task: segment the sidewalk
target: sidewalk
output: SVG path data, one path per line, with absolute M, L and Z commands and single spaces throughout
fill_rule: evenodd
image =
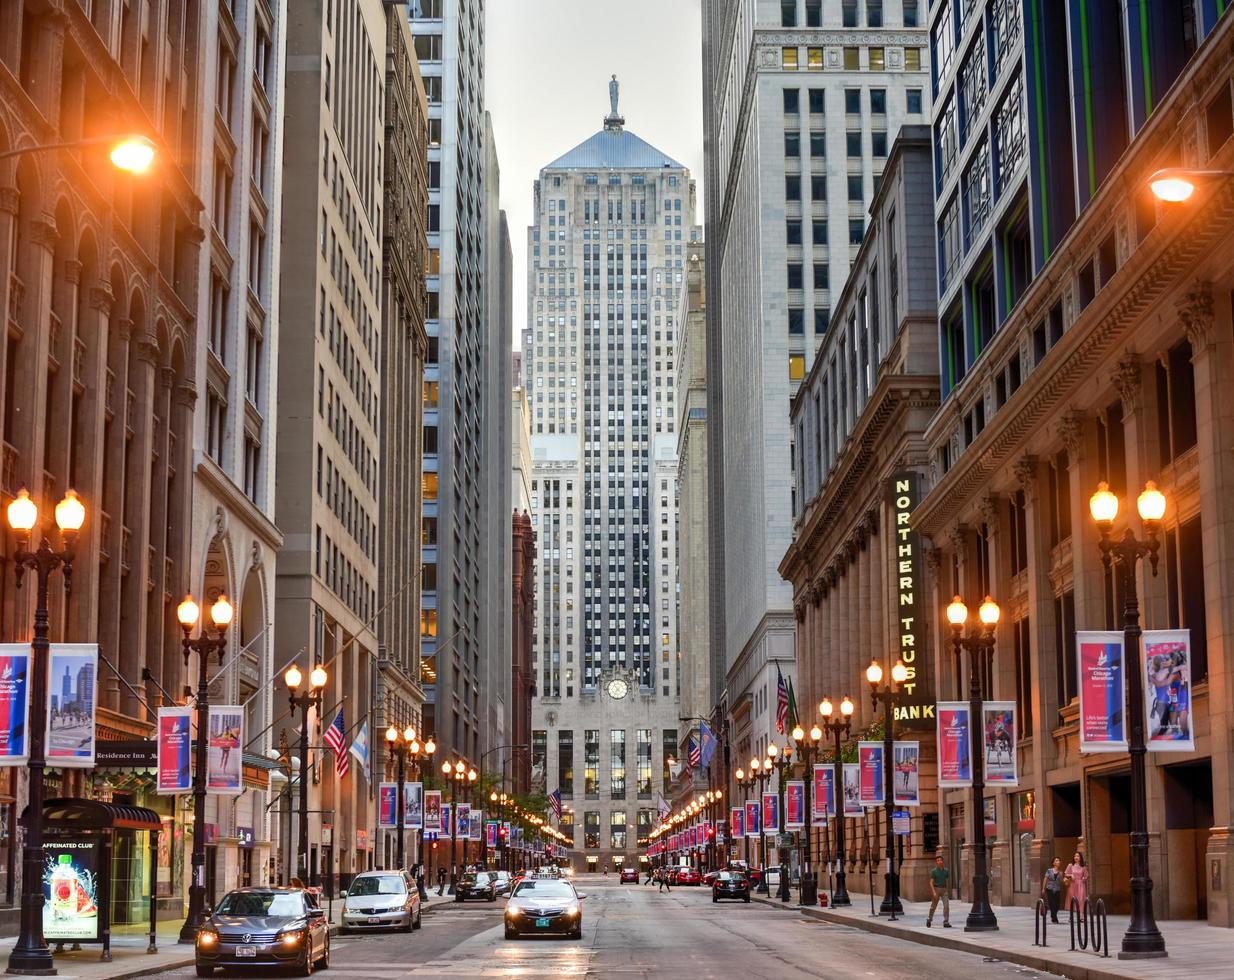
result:
M 1164 976 L 1230 976 L 1231 931 L 1213 927 L 1202 921 L 1181 920 L 1158 922 L 1169 954 L 1165 959 L 1119 960 L 1117 956 L 1129 916 L 1112 914 L 1107 918 L 1111 952 L 1107 959 L 1089 950 L 1070 950 L 1070 932 L 1066 917 L 1060 915 L 1060 925 L 1050 925 L 1045 948 L 1034 946 L 1034 910 L 1017 907 L 994 907 L 1000 929 L 996 932 L 966 933 L 963 927 L 970 903 L 952 901 L 952 929 L 942 929 L 941 908 L 936 914 L 933 929 L 924 926 L 928 903 L 904 902 L 905 914 L 895 922 L 870 915 L 869 895 L 852 893 L 853 905 L 847 909 L 807 908 L 756 895 L 754 899 L 768 905 L 800 911 L 808 917 L 931 946 L 973 953 L 1081 980 L 1157 980 Z

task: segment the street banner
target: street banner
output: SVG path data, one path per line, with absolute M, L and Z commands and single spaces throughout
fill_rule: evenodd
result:
M 28 733 L 29 727 L 31 648 L 29 644 L 0 644 L 0 766 L 11 765 L 25 765 L 29 755 Z
M 779 816 L 779 804 L 778 793 L 768 791 L 762 793 L 762 822 L 764 834 L 776 834 L 780 831 Z
M 471 822 L 469 839 L 477 843 L 481 841 L 481 835 L 484 819 L 483 811 L 477 808 L 471 812 Z
M 834 788 L 834 764 L 829 763 L 825 764 L 816 763 L 813 768 L 813 777 L 814 781 L 812 805 L 812 816 L 814 820 L 822 821 L 826 819 L 835 817 L 836 811 Z
M 894 791 L 893 803 L 897 806 L 920 806 L 920 743 L 916 741 L 895 741 L 893 745 Z
M 745 804 L 745 832 L 747 837 L 759 837 L 761 809 L 760 804 L 757 800 L 747 800 Z
M 803 829 L 805 817 L 805 781 L 795 780 L 787 782 L 785 790 L 785 829 L 791 831 Z
M 982 707 L 982 725 L 985 777 L 986 785 L 1018 786 L 1017 757 L 1017 734 L 1016 704 L 1010 701 L 986 701 Z
M 442 803 L 440 790 L 426 790 L 424 794 L 424 818 L 423 829 L 425 832 L 442 833 Z
M 1194 730 L 1190 708 L 1191 690 L 1191 666 L 1190 629 L 1177 630 L 1153 630 L 1143 632 L 1145 681 L 1146 743 L 1148 751 L 1195 751 Z
M 471 815 L 471 809 L 469 804 L 457 803 L 456 830 L 457 838 L 465 840 L 470 839 Z
M 938 702 L 937 709 L 938 782 L 939 787 L 966 787 L 972 785 L 970 727 L 969 706 L 967 702 Z
M 730 807 L 730 839 L 737 840 L 745 836 L 745 812 L 743 807 Z
M 424 817 L 423 804 L 424 791 L 422 782 L 404 782 L 404 829 L 422 830 Z
M 160 795 L 172 795 L 186 793 L 191 789 L 191 723 L 192 707 L 159 707 L 157 713 L 157 784 L 156 793 Z
M 240 706 L 218 706 L 210 705 L 208 711 L 208 725 L 206 788 L 208 793 L 224 795 L 238 795 L 243 791 L 242 780 L 243 710 Z
M 882 742 L 859 741 L 858 746 L 858 763 L 860 767 L 860 801 L 863 807 L 874 807 L 883 805 L 885 793 L 884 758 L 884 746 Z
M 392 829 L 397 827 L 397 782 L 380 782 L 379 785 L 378 802 L 379 800 L 378 823 L 378 829 Z
M 447 802 L 442 802 L 440 807 L 441 833 L 442 837 L 454 838 L 454 825 L 452 822 L 452 805 Z
M 1076 631 L 1078 666 L 1080 752 L 1125 752 L 1128 748 L 1126 725 L 1125 653 L 1122 633 L 1110 631 Z
M 48 693 L 45 750 L 47 766 L 57 768 L 95 768 L 96 700 L 98 650 L 97 644 L 50 644 L 48 664 Z
M 102 866 L 102 841 L 100 837 L 47 840 L 42 844 L 43 886 L 42 928 L 44 938 L 54 941 L 96 941 L 100 938 L 99 883 L 105 879 L 107 872 Z
M 490 820 L 485 822 L 485 843 L 488 848 L 495 848 L 497 845 L 497 821 Z
M 843 797 L 843 808 L 845 817 L 860 817 L 864 815 L 864 810 L 860 801 L 860 763 L 843 763 L 842 777 L 843 781 L 842 793 Z

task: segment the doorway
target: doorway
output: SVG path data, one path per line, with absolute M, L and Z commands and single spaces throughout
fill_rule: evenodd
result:
M 964 802 L 949 805 L 949 823 L 950 827 L 948 864 L 951 870 L 950 881 L 951 898 L 959 900 L 962 898 L 960 886 L 961 879 L 965 877 L 961 872 L 961 864 L 964 846 L 966 842 L 966 810 Z
M 1213 821 L 1213 797 L 1211 759 L 1204 759 L 1163 767 L 1166 811 L 1166 850 L 1169 862 L 1168 890 L 1167 895 L 1167 918 L 1208 919 L 1206 863 L 1206 849 Z

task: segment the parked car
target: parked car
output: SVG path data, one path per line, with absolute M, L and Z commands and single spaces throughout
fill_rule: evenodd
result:
M 496 881 L 497 894 L 500 896 L 508 896 L 511 892 L 513 885 L 513 879 L 509 871 L 499 870 L 490 872 L 494 877 Z
M 678 869 L 675 883 L 682 886 L 691 885 L 696 886 L 700 884 L 702 879 L 698 868 L 686 866 Z
M 495 901 L 497 897 L 497 881 L 491 872 L 466 872 L 460 876 L 456 886 L 455 901 L 462 902 L 469 898 L 485 899 L 489 901 Z
M 422 907 L 418 889 L 408 873 L 395 871 L 367 871 L 356 875 L 348 889 L 342 893 L 344 904 L 341 923 L 341 933 L 398 928 L 407 932 L 421 927 Z
M 703 874 L 702 879 L 702 884 L 708 887 L 712 886 L 717 876 L 720 872 L 716 870 L 710 870 Z
M 216 967 L 259 965 L 295 967 L 300 976 L 308 976 L 315 967 L 328 968 L 330 952 L 329 926 L 324 910 L 314 906 L 302 888 L 243 888 L 228 892 L 204 921 L 196 936 L 195 963 L 197 977 L 210 977 Z
M 623 867 L 620 873 L 620 883 L 633 883 L 637 884 L 639 881 L 639 871 L 633 867 Z
M 506 940 L 515 939 L 524 934 L 564 935 L 569 938 L 582 939 L 582 900 L 587 896 L 578 892 L 571 882 L 559 879 L 531 878 L 519 882 L 506 906 L 504 918 Z
M 717 873 L 712 885 L 712 900 L 714 904 L 722 899 L 742 899 L 745 903 L 750 903 L 750 882 L 740 871 L 722 871 Z

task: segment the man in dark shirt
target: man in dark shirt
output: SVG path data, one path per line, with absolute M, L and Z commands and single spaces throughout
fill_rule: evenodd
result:
M 943 908 L 944 928 L 950 928 L 949 915 L 949 869 L 945 866 L 943 857 L 940 853 L 935 859 L 935 865 L 930 871 L 931 903 L 927 918 L 926 926 L 931 927 L 936 909 L 941 900 Z

